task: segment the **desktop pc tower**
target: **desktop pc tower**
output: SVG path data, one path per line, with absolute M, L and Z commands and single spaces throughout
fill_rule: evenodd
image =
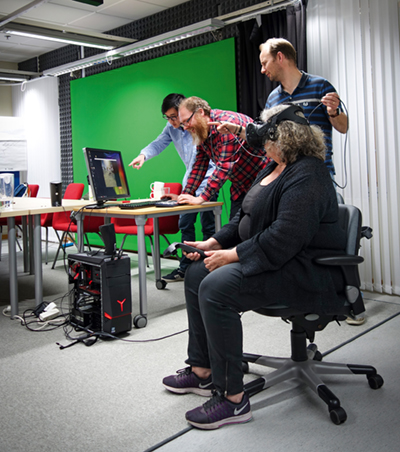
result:
M 68 255 L 68 274 L 70 290 L 70 323 L 77 329 L 87 330 L 114 335 L 125 332 L 130 331 L 132 327 L 132 308 L 130 260 L 129 256 L 123 255 L 117 259 L 100 251 L 93 255 L 84 253 L 72 254 Z

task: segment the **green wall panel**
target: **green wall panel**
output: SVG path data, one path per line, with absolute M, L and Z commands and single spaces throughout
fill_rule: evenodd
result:
M 87 173 L 82 151 L 82 147 L 94 147 L 121 151 L 132 199 L 149 197 L 150 183 L 156 180 L 167 182 L 181 182 L 185 171 L 185 167 L 172 144 L 160 155 L 146 162 L 140 170 L 127 166 L 135 156 L 161 132 L 166 123 L 161 114 L 161 104 L 164 97 L 173 92 L 181 93 L 188 97 L 194 95 L 206 99 L 212 108 L 217 108 L 236 111 L 236 88 L 234 38 L 226 40 L 140 63 L 135 64 L 78 80 L 71 81 L 71 101 L 73 164 L 74 182 L 86 182 Z M 229 208 L 229 181 L 220 193 L 219 200 L 227 202 L 223 210 L 223 223 L 227 222 Z M 128 238 L 126 248 L 137 250 L 135 238 Z M 202 239 L 199 219 L 196 226 L 198 240 Z M 180 241 L 180 234 L 168 238 L 173 241 Z M 161 243 L 161 250 L 166 245 Z

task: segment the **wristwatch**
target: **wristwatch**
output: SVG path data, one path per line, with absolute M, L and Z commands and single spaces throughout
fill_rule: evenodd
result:
M 341 111 L 339 107 L 336 109 L 336 110 L 335 114 L 331 115 L 328 115 L 332 118 L 335 118 L 340 115 Z

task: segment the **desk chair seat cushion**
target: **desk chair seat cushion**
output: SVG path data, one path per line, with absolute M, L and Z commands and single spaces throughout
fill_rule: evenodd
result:
M 135 220 L 131 219 L 121 218 L 112 218 L 111 221 L 114 225 L 116 233 L 122 234 L 137 235 L 138 228 L 137 228 Z M 152 235 L 154 230 L 153 223 L 152 219 L 148 219 L 144 227 L 145 235 Z
M 133 235 L 137 235 L 137 228 L 136 223 L 134 219 L 118 218 L 113 217 L 111 221 L 114 224 L 116 233 Z M 179 217 L 177 214 L 172 216 L 164 217 L 159 218 L 159 230 L 161 235 L 168 234 L 176 234 L 179 230 Z M 154 226 L 153 219 L 149 218 L 146 222 L 144 227 L 146 236 L 154 235 Z

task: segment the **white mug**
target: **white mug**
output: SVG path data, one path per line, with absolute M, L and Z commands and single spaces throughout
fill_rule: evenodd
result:
M 150 184 L 151 191 L 150 196 L 150 198 L 159 199 L 168 194 L 169 194 L 170 190 L 169 187 L 165 187 L 165 186 L 164 182 L 162 182 L 157 181 Z
M 164 187 L 164 182 L 157 181 L 150 184 L 150 188 L 152 192 L 157 191 L 161 191 Z

